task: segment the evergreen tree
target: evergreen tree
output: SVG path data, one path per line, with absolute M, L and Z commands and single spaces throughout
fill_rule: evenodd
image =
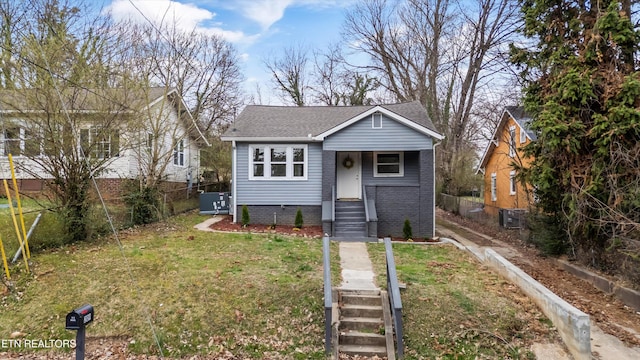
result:
M 533 116 L 532 127 L 539 139 L 526 147 L 526 154 L 534 158 L 530 168 L 521 172 L 534 187 L 540 210 L 545 214 L 556 217 L 574 253 L 589 263 L 604 268 L 610 268 L 611 250 L 640 233 L 640 76 L 634 58 L 640 47 L 640 34 L 635 21 L 631 22 L 631 4 L 608 0 L 596 2 L 578 2 L 562 0 L 524 0 L 522 7 L 525 24 L 523 34 L 537 45 L 523 49 L 512 45 L 512 59 L 522 70 L 521 75 L 525 83 L 525 108 Z

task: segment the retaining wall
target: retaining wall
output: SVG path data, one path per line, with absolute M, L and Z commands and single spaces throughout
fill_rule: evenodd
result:
M 591 360 L 590 327 L 590 319 L 588 315 L 577 309 L 549 290 L 519 268 L 508 261 L 492 249 L 485 249 L 484 263 L 494 268 L 501 275 L 520 287 L 541 309 L 557 328 L 560 335 L 571 353 L 576 360 Z

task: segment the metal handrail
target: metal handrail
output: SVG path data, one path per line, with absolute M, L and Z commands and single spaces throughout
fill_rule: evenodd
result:
M 325 354 L 331 354 L 332 330 L 332 287 L 331 280 L 330 257 L 330 244 L 329 237 L 325 236 L 323 239 L 323 261 L 324 293 L 325 321 Z
M 391 243 L 391 239 L 387 237 L 388 238 L 384 238 L 386 258 L 387 288 L 390 294 L 389 298 L 396 337 L 397 351 L 397 358 L 402 360 L 404 352 L 403 335 L 402 310 L 402 304 L 399 285 L 397 277 L 396 267 Z

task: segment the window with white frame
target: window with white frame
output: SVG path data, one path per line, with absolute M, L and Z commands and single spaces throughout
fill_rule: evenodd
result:
M 173 151 L 173 164 L 177 166 L 184 166 L 185 164 L 185 139 L 181 139 L 176 141 Z
M 511 171 L 510 174 L 510 195 L 515 195 L 517 190 L 516 179 L 516 173 L 515 171 Z
M 496 173 L 492 173 L 491 176 L 491 201 L 497 201 L 497 175 Z
M 526 134 L 525 129 L 521 127 L 520 130 L 520 134 L 519 139 L 521 144 L 526 142 Z
M 372 115 L 372 128 L 377 129 L 382 128 L 382 114 L 380 113 L 375 113 L 373 114 Z
M 18 156 L 22 155 L 22 146 L 23 142 L 21 134 L 23 130 L 20 126 L 10 126 L 4 128 L 3 135 L 3 155 L 7 157 L 10 153 L 13 156 Z
M 375 152 L 373 157 L 374 159 L 374 177 L 397 177 L 404 176 L 404 152 Z
M 249 179 L 254 180 L 268 179 L 275 180 L 307 180 L 307 166 L 308 162 L 307 145 L 283 145 L 253 145 L 249 146 L 249 171 L 250 169 Z
M 509 147 L 509 156 L 514 158 L 515 154 L 515 150 L 516 146 L 515 135 L 516 134 L 515 130 L 515 126 L 511 126 L 509 129 L 509 137 L 508 141 Z
M 100 127 L 93 127 L 86 129 L 80 129 L 80 136 L 84 155 L 87 156 L 98 159 L 105 159 L 119 156 L 119 131 L 116 129 L 107 129 Z

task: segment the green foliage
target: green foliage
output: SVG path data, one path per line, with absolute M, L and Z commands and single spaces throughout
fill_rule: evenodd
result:
M 147 224 L 155 222 L 159 220 L 160 209 L 159 211 L 160 201 L 159 192 L 157 188 L 147 187 L 143 187 L 130 190 L 124 198 L 125 203 L 129 208 L 131 212 L 131 223 L 135 225 Z
M 303 226 L 303 217 L 302 212 L 300 208 L 298 208 L 296 214 L 294 224 L 296 228 L 302 228 Z
M 611 268 L 617 266 L 607 259 L 616 258 L 606 253 L 618 251 L 619 247 L 610 245 L 614 238 L 632 238 L 640 229 L 640 208 L 636 206 L 639 197 L 640 139 L 640 73 L 636 68 L 634 57 L 640 49 L 640 33 L 635 21 L 631 21 L 629 4 L 616 1 L 584 2 L 531 0 L 523 2 L 522 11 L 525 22 L 524 34 L 537 42 L 537 46 L 522 48 L 511 46 L 512 61 L 520 67 L 522 79 L 525 83 L 525 108 L 533 116 L 531 127 L 537 134 L 537 140 L 525 148 L 526 155 L 533 158 L 531 166 L 526 172 L 527 179 L 536 189 L 537 204 L 541 214 L 532 222 L 534 241 L 540 245 L 546 253 L 557 254 L 570 248 L 592 265 Z
M 249 211 L 247 205 L 243 205 L 242 207 L 242 211 L 241 220 L 242 226 L 247 226 L 250 224 L 250 220 Z
M 569 245 L 566 231 L 562 228 L 563 224 L 558 217 L 554 217 L 542 214 L 532 213 L 527 218 L 528 225 L 531 230 L 529 240 L 532 243 L 541 250 L 543 254 L 552 256 L 564 254 L 569 247 Z
M 409 240 L 407 239 L 412 239 L 413 237 L 412 229 L 410 221 L 408 218 L 406 218 L 403 225 L 403 235 L 404 239 Z

